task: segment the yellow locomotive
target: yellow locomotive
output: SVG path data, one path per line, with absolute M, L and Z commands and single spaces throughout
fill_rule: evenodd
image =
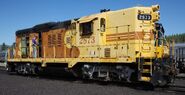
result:
M 104 9 L 101 13 L 95 14 L 61 22 L 52 22 L 48 23 L 40 24 L 28 29 L 18 30 L 16 33 L 16 44 L 14 57 L 9 56 L 8 61 L 8 72 L 16 72 L 20 74 L 36 74 L 41 71 L 46 70 L 49 68 L 56 68 L 53 70 L 63 69 L 68 72 L 72 72 L 75 76 L 83 78 L 107 81 L 123 81 L 132 82 L 139 81 L 150 82 L 156 85 L 161 85 L 169 83 L 171 80 L 171 76 L 173 75 L 171 66 L 172 62 L 168 61 L 169 57 L 169 49 L 164 37 L 164 30 L 162 24 L 156 22 L 160 19 L 159 10 L 159 5 L 155 5 L 150 7 L 136 7 L 112 11 Z M 35 40 L 39 43 L 36 47 L 36 58 L 32 56 L 35 52 L 33 48 L 33 42 L 32 40 L 35 36 L 39 39 Z M 11 54 L 9 51 L 9 55 Z

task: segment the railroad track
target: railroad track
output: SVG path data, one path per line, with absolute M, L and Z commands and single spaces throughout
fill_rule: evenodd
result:
M 181 79 L 176 79 L 175 84 L 173 84 L 168 87 L 158 87 L 152 90 L 147 87 L 151 87 L 149 86 L 143 86 L 146 85 L 142 83 L 139 85 L 140 84 L 126 83 L 117 83 L 112 82 L 107 84 L 102 84 L 102 82 L 93 81 L 89 81 L 85 82 L 82 80 L 71 80 L 55 77 L 42 77 L 21 76 L 14 74 L 16 75 L 8 75 L 5 71 L 1 69 L 0 72 L 0 84 L 1 82 L 0 93 L 2 95 L 15 95 L 15 93 L 19 93 L 17 94 L 22 95 L 28 94 L 26 95 L 32 95 L 36 93 L 36 95 L 44 94 L 45 95 L 56 95 L 60 93 L 66 95 L 64 94 L 73 95 L 88 95 L 113 95 L 111 94 L 120 95 L 124 95 L 122 94 L 129 95 L 184 95 L 185 91 L 185 80 Z M 22 90 L 22 86 L 24 86 L 24 90 Z
M 178 74 L 175 79 L 178 80 L 185 80 L 185 73 L 180 73 L 182 74 Z

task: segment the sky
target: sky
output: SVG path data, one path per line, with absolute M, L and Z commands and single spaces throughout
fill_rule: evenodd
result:
M 0 45 L 4 42 L 9 45 L 11 45 L 14 41 L 15 43 L 15 32 L 18 30 L 22 29 L 29 28 L 35 25 L 47 22 L 56 21 L 61 21 L 80 17 L 97 13 L 99 13 L 100 9 L 107 9 L 116 10 L 137 6 L 149 6 L 157 4 L 161 5 L 160 6 L 160 11 L 161 17 L 160 21 L 163 25 L 165 29 L 166 33 L 166 35 L 170 35 L 178 33 L 185 33 L 185 0 L 0 0 Z

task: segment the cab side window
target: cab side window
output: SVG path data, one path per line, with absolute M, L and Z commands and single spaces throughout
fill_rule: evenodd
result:
M 104 18 L 101 18 L 100 21 L 100 28 L 101 32 L 105 32 L 106 26 L 106 22 Z
M 89 22 L 82 23 L 81 22 L 80 27 L 81 36 L 91 35 L 93 32 L 93 22 L 91 21 Z

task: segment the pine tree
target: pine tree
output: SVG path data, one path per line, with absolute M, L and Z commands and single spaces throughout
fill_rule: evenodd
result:
M 1 51 L 3 51 L 7 49 L 8 48 L 6 44 L 4 42 L 2 45 Z
M 173 39 L 174 39 L 176 43 L 185 43 L 185 33 L 181 33 L 183 34 L 175 34 L 167 36 L 166 38 L 168 42 Z

